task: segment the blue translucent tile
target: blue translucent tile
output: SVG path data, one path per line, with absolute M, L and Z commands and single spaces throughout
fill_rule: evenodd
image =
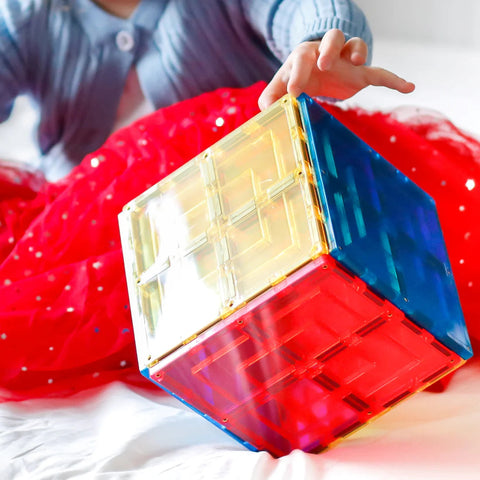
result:
M 433 199 L 310 98 L 302 94 L 299 100 L 325 219 L 327 234 L 332 256 L 361 278 L 375 290 L 394 304 L 413 320 L 462 357 L 466 359 L 473 356 L 435 205 Z

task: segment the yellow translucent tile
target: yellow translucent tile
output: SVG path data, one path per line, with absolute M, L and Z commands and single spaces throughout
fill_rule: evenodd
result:
M 232 150 L 228 149 L 229 141 L 225 142 L 225 150 L 220 142 L 220 149 L 215 152 L 214 162 L 224 213 L 228 215 L 241 208 L 243 204 L 255 198 L 261 198 L 267 190 L 277 183 L 296 168 L 296 157 L 293 153 L 294 147 L 289 132 L 288 120 L 281 110 L 265 121 L 259 122 L 256 129 L 251 127 L 244 130 L 251 131 L 244 143 L 238 145 Z M 283 130 L 287 135 L 278 135 Z
M 187 338 L 194 332 L 202 330 L 221 315 L 221 291 L 219 273 L 213 247 L 209 244 L 205 244 L 179 261 L 145 284 L 138 287 L 142 300 L 140 306 L 144 316 L 143 321 L 148 333 L 147 340 L 149 352 L 162 351 L 183 342 Z M 175 319 L 175 329 L 170 323 Z M 180 320 L 184 318 L 188 318 L 188 323 Z M 161 336 L 161 332 L 169 333 Z
M 174 176 L 168 177 L 162 185 L 158 184 L 148 190 L 127 206 L 127 210 L 131 218 L 132 240 L 135 253 L 136 274 L 140 275 L 157 261 L 162 261 L 175 251 L 187 248 L 196 238 L 204 233 L 209 222 L 207 193 L 203 185 L 201 172 L 197 162 L 190 162 L 178 170 Z
M 141 368 L 151 365 L 195 336 L 320 254 L 328 251 L 315 190 L 312 186 L 311 170 L 296 102 L 293 97 L 286 96 L 264 112 L 255 117 L 126 205 L 119 219 L 138 355 Z
M 304 192 L 297 182 L 275 198 L 266 202 L 252 213 L 239 220 L 226 230 L 226 234 L 231 252 L 231 261 L 237 285 L 239 297 L 247 299 L 252 297 L 271 285 L 276 283 L 311 258 L 311 250 L 313 245 L 311 232 L 309 226 L 310 218 L 304 199 Z M 316 241 L 321 242 L 320 235 Z

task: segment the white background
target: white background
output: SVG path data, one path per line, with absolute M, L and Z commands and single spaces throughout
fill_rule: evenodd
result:
M 475 0 L 355 0 L 365 13 L 376 38 L 386 39 L 419 41 L 424 43 L 449 45 L 463 48 L 467 47 L 480 49 L 480 37 L 478 33 L 480 25 L 480 2 Z
M 374 36 L 373 64 L 386 68 L 415 83 L 417 88 L 413 93 L 405 96 L 382 88 L 369 87 L 349 101 L 350 105 L 360 105 L 370 109 L 390 109 L 402 105 L 409 105 L 433 109 L 445 115 L 461 128 L 480 137 L 480 34 L 480 1 L 476 0 L 355 0 L 363 10 L 367 17 Z

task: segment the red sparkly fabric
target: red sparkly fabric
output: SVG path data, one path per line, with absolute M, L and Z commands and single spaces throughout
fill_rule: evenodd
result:
M 147 386 L 148 382 L 138 372 L 117 219 L 123 205 L 258 112 L 257 99 L 264 85 L 257 84 L 249 88 L 238 90 L 224 89 L 195 98 L 158 111 L 111 136 L 104 146 L 89 156 L 67 178 L 55 183 L 48 183 L 39 175 L 3 163 L 0 167 L 0 401 L 19 400 L 36 397 L 63 396 L 114 380 Z M 328 110 L 436 199 L 455 276 L 471 337 L 480 341 L 480 322 L 475 320 L 479 305 L 480 266 L 475 260 L 474 245 L 479 245 L 480 228 L 474 217 L 480 206 L 480 143 L 456 129 L 449 121 L 415 113 L 407 119 L 398 118 L 398 114 L 369 113 L 356 110 L 345 111 L 329 106 Z M 225 123 L 215 121 L 221 117 Z

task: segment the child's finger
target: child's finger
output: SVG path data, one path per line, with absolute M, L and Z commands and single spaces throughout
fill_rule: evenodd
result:
M 320 43 L 319 50 L 319 57 L 317 63 L 319 69 L 325 71 L 330 69 L 335 59 L 339 57 L 342 50 L 345 44 L 345 38 L 343 32 L 337 29 L 331 29 L 323 37 Z
M 298 97 L 305 89 L 310 79 L 313 67 L 316 66 L 316 50 L 304 48 L 306 49 L 299 50 L 297 54 L 292 59 L 291 69 L 287 86 L 288 93 Z
M 277 100 L 287 93 L 287 86 L 289 75 L 288 68 L 285 63 L 276 73 L 270 82 L 261 94 L 259 98 L 258 103 L 260 110 L 264 110 Z
M 361 38 L 357 37 L 353 37 L 346 42 L 342 50 L 341 55 L 344 59 L 349 60 L 352 64 L 357 66 L 364 65 L 367 59 L 368 55 L 368 46 Z
M 392 72 L 378 67 L 367 67 L 367 76 L 366 78 L 369 85 L 378 86 L 382 86 L 396 90 L 402 93 L 410 93 L 415 89 L 415 85 L 411 82 L 409 82 L 398 76 Z

